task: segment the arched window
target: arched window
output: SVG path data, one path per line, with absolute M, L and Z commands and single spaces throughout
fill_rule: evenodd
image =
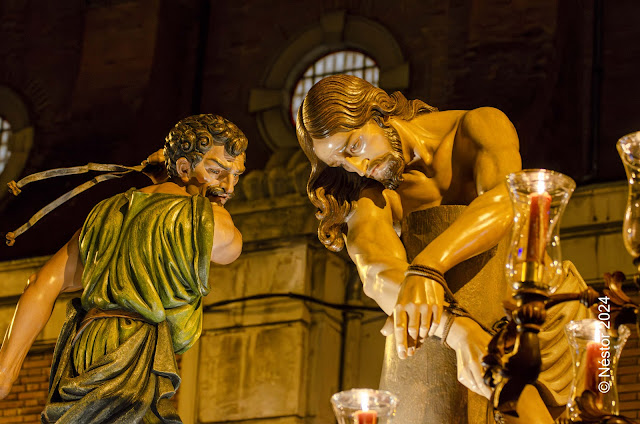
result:
M 364 79 L 377 87 L 379 80 L 379 68 L 373 59 L 362 52 L 350 50 L 341 50 L 325 55 L 314 62 L 304 73 L 295 85 L 291 99 L 290 113 L 294 124 L 297 117 L 297 111 L 309 90 L 313 85 L 323 78 L 331 75 L 342 74 L 353 75 Z
M 299 149 L 295 133 L 295 114 L 308 90 L 315 82 L 324 76 L 340 73 L 352 73 L 368 80 L 388 92 L 407 88 L 409 81 L 409 66 L 392 34 L 384 27 L 378 23 L 360 16 L 351 15 L 343 11 L 333 11 L 323 15 L 315 25 L 291 40 L 266 71 L 260 86 L 251 89 L 248 107 L 250 113 L 255 113 L 259 130 L 265 142 L 275 152 L 285 149 L 292 151 Z M 338 60 L 342 60 L 342 65 L 347 66 L 347 60 L 351 60 L 353 69 L 336 70 Z
M 33 143 L 33 135 L 34 133 L 27 106 L 20 95 L 7 86 L 0 85 L 0 188 L 6 188 L 10 181 L 18 179 L 24 167 Z M 0 189 L 0 198 L 9 192 L 5 189 Z
M 12 134 L 10 122 L 0 115 L 0 174 L 2 174 L 11 154 L 9 147 L 9 141 Z

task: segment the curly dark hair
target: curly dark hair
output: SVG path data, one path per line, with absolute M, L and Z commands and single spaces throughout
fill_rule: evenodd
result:
M 203 156 L 215 145 L 224 145 L 225 151 L 231 156 L 236 157 L 244 153 L 248 144 L 248 140 L 241 130 L 234 124 L 221 116 L 210 114 L 203 114 L 187 117 L 178 122 L 165 139 L 164 152 L 165 162 L 169 176 L 173 178 L 178 176 L 176 169 L 176 161 L 183 156 L 190 162 L 192 170 L 202 161 Z

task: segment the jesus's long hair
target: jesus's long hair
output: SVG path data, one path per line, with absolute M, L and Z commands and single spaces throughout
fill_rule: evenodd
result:
M 307 185 L 307 193 L 310 200 L 318 209 L 316 216 L 320 221 L 318 231 L 318 239 L 331 251 L 340 251 L 345 244 L 342 235 L 345 231 L 345 221 L 355 207 L 355 202 L 364 188 L 380 184 L 374 180 L 363 177 L 338 167 L 329 167 L 318 158 L 313 149 L 312 138 L 320 139 L 328 137 L 338 132 L 346 132 L 360 128 L 372 119 L 383 129 L 389 128 L 388 121 L 389 117 L 394 116 L 404 120 L 410 120 L 420 114 L 438 110 L 419 100 L 408 100 L 398 91 L 390 95 L 360 78 L 347 75 L 334 75 L 322 79 L 311 88 L 298 111 L 296 127 L 298 141 L 311 164 L 311 172 Z

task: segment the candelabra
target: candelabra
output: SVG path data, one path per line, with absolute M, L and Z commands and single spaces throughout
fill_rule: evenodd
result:
M 574 350 L 574 378 L 571 398 L 567 404 L 569 418 L 558 420 L 559 424 L 571 423 L 598 424 L 634 424 L 632 420 L 617 414 L 617 392 L 615 388 L 615 366 L 628 332 L 624 324 L 635 324 L 640 333 L 639 307 L 622 291 L 625 275 L 618 271 L 604 276 L 605 286 L 601 293 L 589 288 L 580 293 L 553 294 L 561 264 L 558 230 L 560 217 L 576 184 L 568 177 L 548 170 L 525 170 L 508 176 L 508 181 L 515 214 L 507 271 L 513 290 L 512 299 L 504 305 L 509 319 L 489 343 L 488 352 L 483 361 L 485 368 L 485 382 L 494 389 L 493 402 L 495 410 L 504 415 L 517 416 L 516 405 L 525 386 L 536 382 L 540 371 L 541 359 L 538 334 L 545 319 L 547 309 L 566 301 L 578 301 L 587 307 L 594 307 L 600 320 L 588 322 L 571 322 L 565 331 Z M 634 264 L 640 268 L 640 131 L 621 138 L 617 145 L 629 182 L 629 193 L 623 228 L 624 245 L 634 259 Z M 591 368 L 596 364 L 608 370 L 610 379 L 605 381 Z M 585 382 L 583 375 L 595 377 Z
M 547 170 L 533 169 L 522 171 L 509 175 L 507 180 L 510 196 L 514 209 L 514 223 L 506 266 L 508 278 L 513 291 L 511 301 L 505 305 L 508 312 L 508 324 L 501 329 L 490 342 L 484 362 L 486 368 L 485 381 L 494 389 L 494 407 L 503 414 L 517 416 L 516 407 L 519 398 L 526 385 L 534 384 L 538 377 L 542 361 L 540 351 L 538 334 L 546 317 L 546 310 L 554 305 L 571 300 L 578 300 L 587 305 L 593 303 L 598 295 L 593 289 L 574 294 L 553 294 L 559 281 L 562 261 L 558 231 L 561 216 L 575 187 L 575 182 L 565 175 Z

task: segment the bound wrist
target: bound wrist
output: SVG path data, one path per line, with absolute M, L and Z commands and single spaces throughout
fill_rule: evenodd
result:
M 455 298 L 446 281 L 443 273 L 437 269 L 425 265 L 415 264 L 410 264 L 405 272 L 405 276 L 412 275 L 416 275 L 431 279 L 441 285 L 444 290 L 445 294 L 445 299 L 450 303 L 456 303 Z

